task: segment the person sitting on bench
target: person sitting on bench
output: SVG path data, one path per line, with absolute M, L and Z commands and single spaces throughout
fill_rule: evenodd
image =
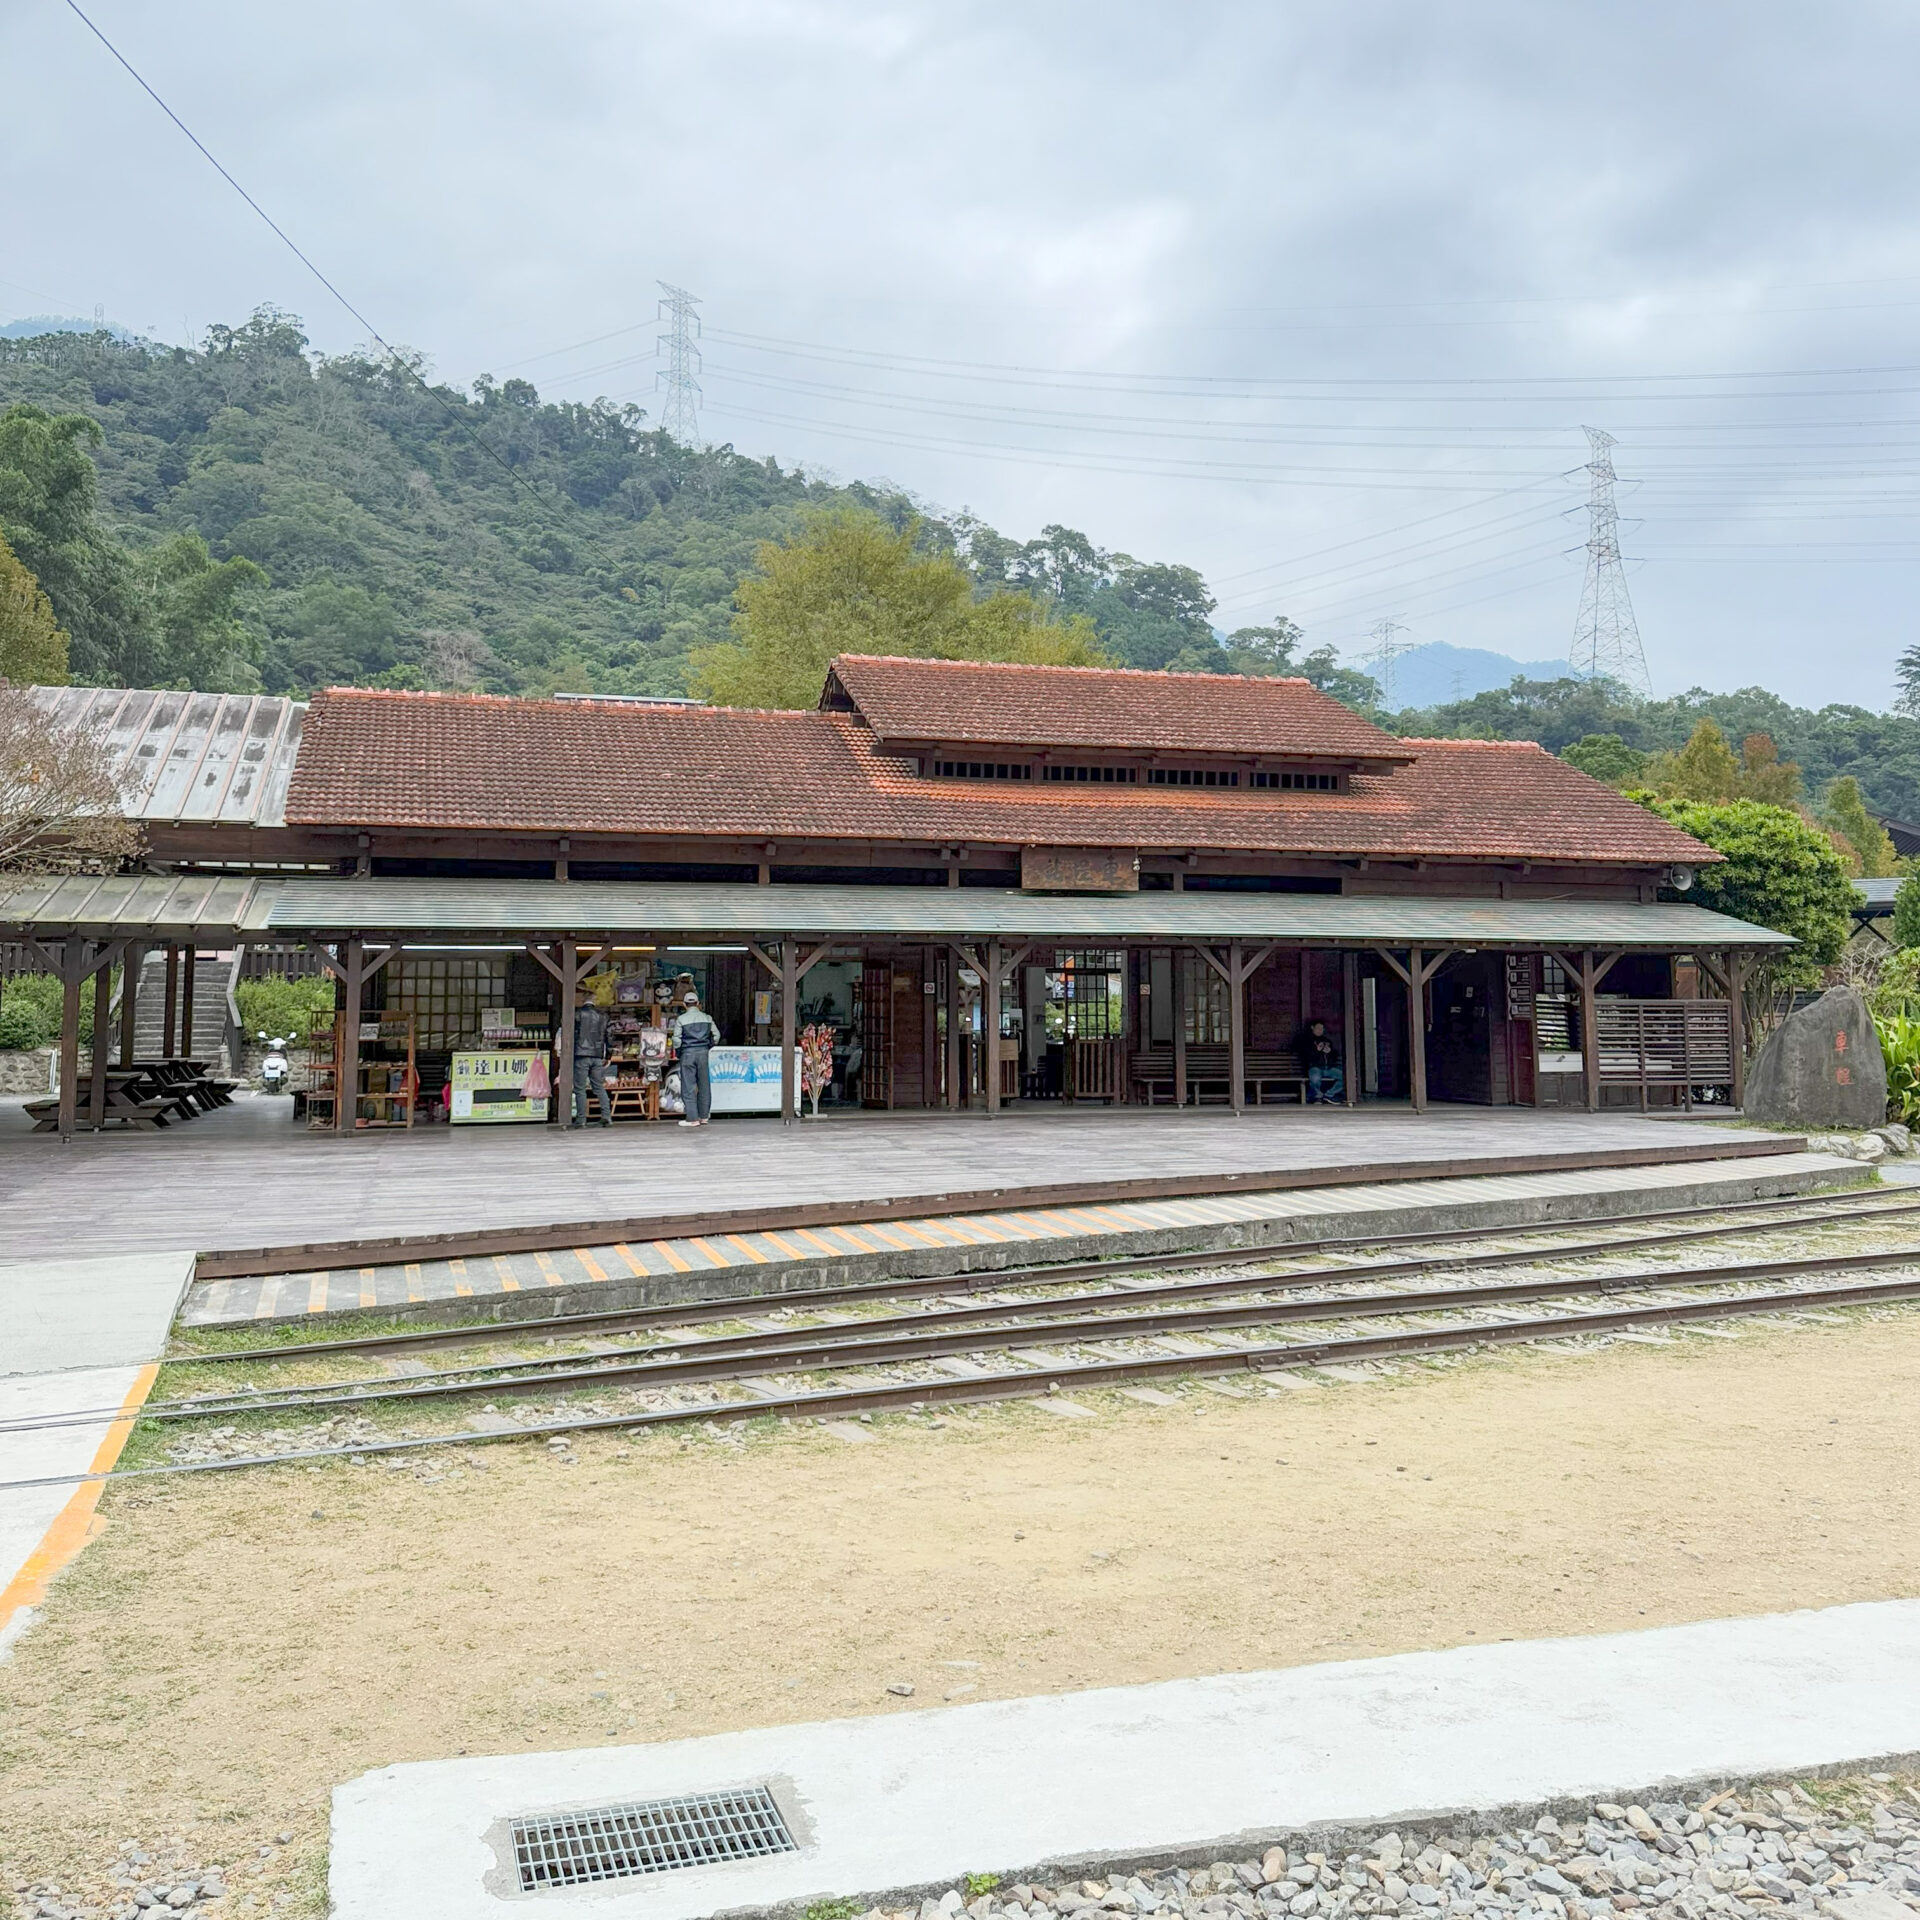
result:
M 1324 1021 L 1316 1019 L 1311 1021 L 1295 1047 L 1306 1077 L 1305 1104 L 1330 1104 L 1344 1101 L 1344 1072 L 1340 1048 L 1328 1032 Z

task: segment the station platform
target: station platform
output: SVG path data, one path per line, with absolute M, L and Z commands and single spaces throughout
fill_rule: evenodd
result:
M 148 1251 L 157 1246 L 212 1251 L 564 1224 L 578 1245 L 621 1236 L 592 1233 L 592 1223 L 810 1207 L 953 1209 L 958 1194 L 1014 1196 L 1074 1184 L 1198 1191 L 1227 1180 L 1305 1185 L 1583 1166 L 1776 1150 L 1783 1142 L 1726 1120 L 1470 1106 L 1254 1109 L 1239 1117 L 1221 1108 L 1024 1107 L 1000 1115 L 829 1111 L 820 1122 L 728 1117 L 700 1130 L 645 1124 L 577 1132 L 547 1127 L 453 1128 L 443 1125 L 339 1136 L 294 1126 L 288 1099 L 251 1094 L 169 1133 L 80 1136 L 71 1142 L 0 1129 L 0 1245 L 15 1259 Z
M 1551 1166 L 1529 1172 L 1300 1184 L 1225 1193 L 1022 1207 L 1017 1197 L 1004 1208 L 567 1245 L 213 1279 L 195 1283 L 180 1313 L 182 1327 L 204 1329 L 317 1320 L 365 1312 L 420 1321 L 530 1318 L 750 1295 L 776 1302 L 782 1293 L 892 1277 L 964 1275 L 1041 1263 L 1267 1247 L 1323 1238 L 1538 1225 L 1746 1201 L 1850 1183 L 1865 1177 L 1860 1163 L 1830 1155 L 1792 1151 L 1726 1159 L 1669 1161 L 1649 1165 Z

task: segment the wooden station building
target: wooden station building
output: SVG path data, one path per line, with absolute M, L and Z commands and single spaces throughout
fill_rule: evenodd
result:
M 60 689 L 40 696 L 62 720 L 106 738 L 150 848 L 139 874 L 0 879 L 0 940 L 28 942 L 67 982 L 66 1060 L 78 1069 L 78 1005 L 90 982 L 106 1030 L 106 968 L 164 947 L 190 981 L 194 954 L 271 947 L 335 975 L 340 1006 L 416 1014 L 424 1078 L 494 1004 L 543 1006 L 566 1034 L 583 979 L 608 966 L 693 974 L 727 1038 L 781 1047 L 781 1111 L 792 1116 L 795 1027 L 814 1020 L 837 1029 L 840 1097 L 868 1108 L 982 1108 L 1050 1101 L 1248 1105 L 1302 1098 L 1301 1031 L 1322 1020 L 1345 1063 L 1344 1100 L 1598 1106 L 1741 1098 L 1740 986 L 1745 955 L 1785 937 L 1686 903 L 1693 872 L 1719 855 L 1530 743 L 1396 739 L 1301 681 L 846 656 L 835 661 L 814 711 L 755 711 L 604 697 L 545 701 L 333 688 L 302 703 L 240 696 Z M 98 1067 L 91 1094 L 76 1070 L 62 1074 L 62 1132 L 101 1119 Z M 564 1111 L 572 1049 L 560 1047 L 553 1071 Z

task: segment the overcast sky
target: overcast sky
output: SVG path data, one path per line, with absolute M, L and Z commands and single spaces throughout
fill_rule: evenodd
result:
M 1057 520 L 1114 549 L 1198 566 L 1220 597 L 1223 629 L 1284 612 L 1351 654 L 1388 618 L 1408 639 L 1564 658 L 1577 613 L 1586 533 L 1583 423 L 1613 432 L 1632 594 L 1656 691 L 1763 683 L 1798 701 L 1884 704 L 1919 582 L 1919 147 L 1912 130 L 1920 13 L 1896 4 L 1562 4 L 1143 4 L 1122 0 L 900 6 L 743 0 L 261 6 L 229 0 L 82 0 L 105 33 L 386 336 L 424 351 L 445 379 L 518 372 L 552 396 L 653 399 L 657 282 L 692 289 L 705 319 L 702 436 L 849 477 L 881 477 L 1024 538 Z M 316 345 L 335 352 L 364 337 L 57 0 L 0 0 L 1 316 L 92 311 L 175 340 L 270 301 L 304 315 Z

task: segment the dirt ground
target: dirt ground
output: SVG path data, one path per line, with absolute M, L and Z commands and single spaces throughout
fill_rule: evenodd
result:
M 128 1485 L 107 1494 L 103 1528 L 0 1673 L 0 1890 L 45 1877 L 84 1895 L 126 1840 L 228 1866 L 235 1905 L 322 1912 L 328 1793 L 338 1781 L 386 1763 L 478 1752 L 667 1739 L 754 1725 L 1530 1636 L 1594 1632 L 1920 1593 L 1920 1313 L 1891 1311 L 1837 1325 L 1621 1346 L 1578 1358 L 1532 1350 L 1400 1370 L 1393 1379 L 1234 1399 L 1189 1385 L 1168 1408 L 1100 1394 L 1083 1421 L 1020 1405 L 877 1422 L 863 1445 L 810 1425 L 579 1443 L 572 1462 L 539 1443 L 495 1446 L 406 1471 L 342 1465 Z

